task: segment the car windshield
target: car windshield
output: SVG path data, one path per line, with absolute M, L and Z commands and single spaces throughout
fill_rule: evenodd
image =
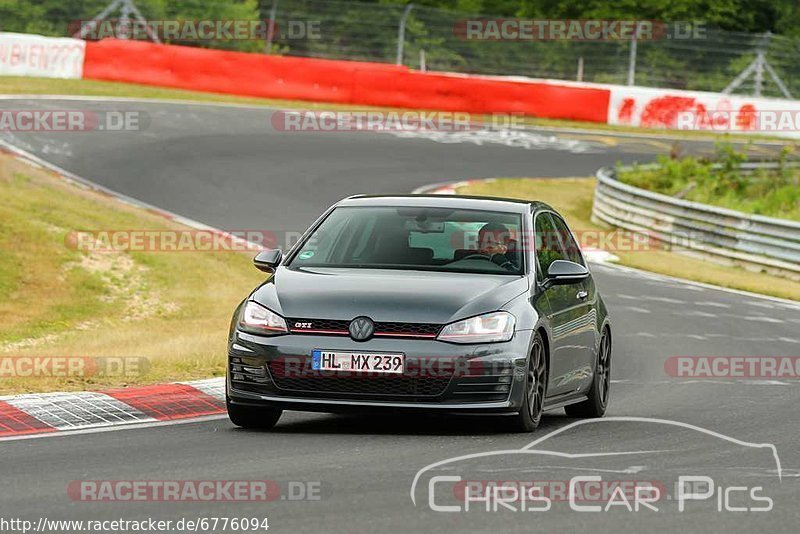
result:
M 291 268 L 316 267 L 370 268 L 482 273 L 493 274 L 523 274 L 524 264 L 518 240 L 521 233 L 521 216 L 515 213 L 447 208 L 413 207 L 339 207 L 334 209 L 306 240 L 287 265 Z

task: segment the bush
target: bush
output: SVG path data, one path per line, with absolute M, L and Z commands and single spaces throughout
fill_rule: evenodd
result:
M 745 153 L 736 150 L 728 144 L 718 144 L 714 158 L 693 157 L 675 158 L 664 156 L 658 157 L 658 169 L 635 166 L 631 170 L 618 172 L 620 181 L 644 189 L 689 200 L 755 214 L 796 220 L 800 220 L 800 170 L 788 164 L 789 149 L 784 149 L 779 156 L 777 169 L 761 169 L 754 172 L 744 172 L 739 168 L 747 158 Z

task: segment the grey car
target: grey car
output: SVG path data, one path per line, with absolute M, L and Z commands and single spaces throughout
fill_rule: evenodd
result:
M 544 411 L 563 407 L 571 417 L 602 417 L 608 407 L 611 365 L 611 329 L 608 314 L 575 238 L 558 212 L 540 202 L 442 195 L 352 196 L 330 207 L 285 255 L 279 250 L 264 250 L 255 257 L 255 266 L 270 274 L 235 310 L 230 330 L 226 390 L 228 414 L 236 426 L 271 429 L 285 410 L 334 412 L 357 411 L 425 411 L 498 414 L 519 431 L 532 431 L 539 425 Z

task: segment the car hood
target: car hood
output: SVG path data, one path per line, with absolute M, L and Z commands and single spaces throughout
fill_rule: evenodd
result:
M 528 290 L 528 282 L 525 276 L 370 269 L 318 268 L 290 269 L 280 266 L 274 275 L 254 292 L 251 298 L 287 318 L 330 319 L 347 320 L 363 315 L 379 322 L 412 322 L 441 324 L 500 309 L 508 301 Z

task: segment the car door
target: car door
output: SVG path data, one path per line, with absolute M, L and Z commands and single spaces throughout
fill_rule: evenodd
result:
M 567 300 L 572 300 L 575 319 L 575 323 L 569 326 L 574 330 L 571 334 L 572 343 L 576 346 L 574 374 L 576 385 L 583 389 L 590 385 L 594 367 L 595 349 L 597 345 L 597 323 L 596 290 L 591 275 L 581 282 L 563 287 L 567 288 L 564 295 Z M 560 216 L 554 213 L 549 213 L 568 259 L 583 266 L 588 268 L 578 244 L 566 223 Z
M 544 291 L 550 307 L 550 314 L 548 318 L 551 328 L 550 353 L 550 381 L 548 385 L 548 397 L 566 396 L 585 386 L 587 358 L 585 350 L 585 324 L 588 312 L 587 298 L 582 295 L 586 291 L 583 283 L 551 286 Z M 545 281 L 547 271 L 551 263 L 556 260 L 570 260 L 569 250 L 562 235 L 566 226 L 551 211 L 538 212 L 534 222 L 536 240 L 537 280 L 540 284 Z

